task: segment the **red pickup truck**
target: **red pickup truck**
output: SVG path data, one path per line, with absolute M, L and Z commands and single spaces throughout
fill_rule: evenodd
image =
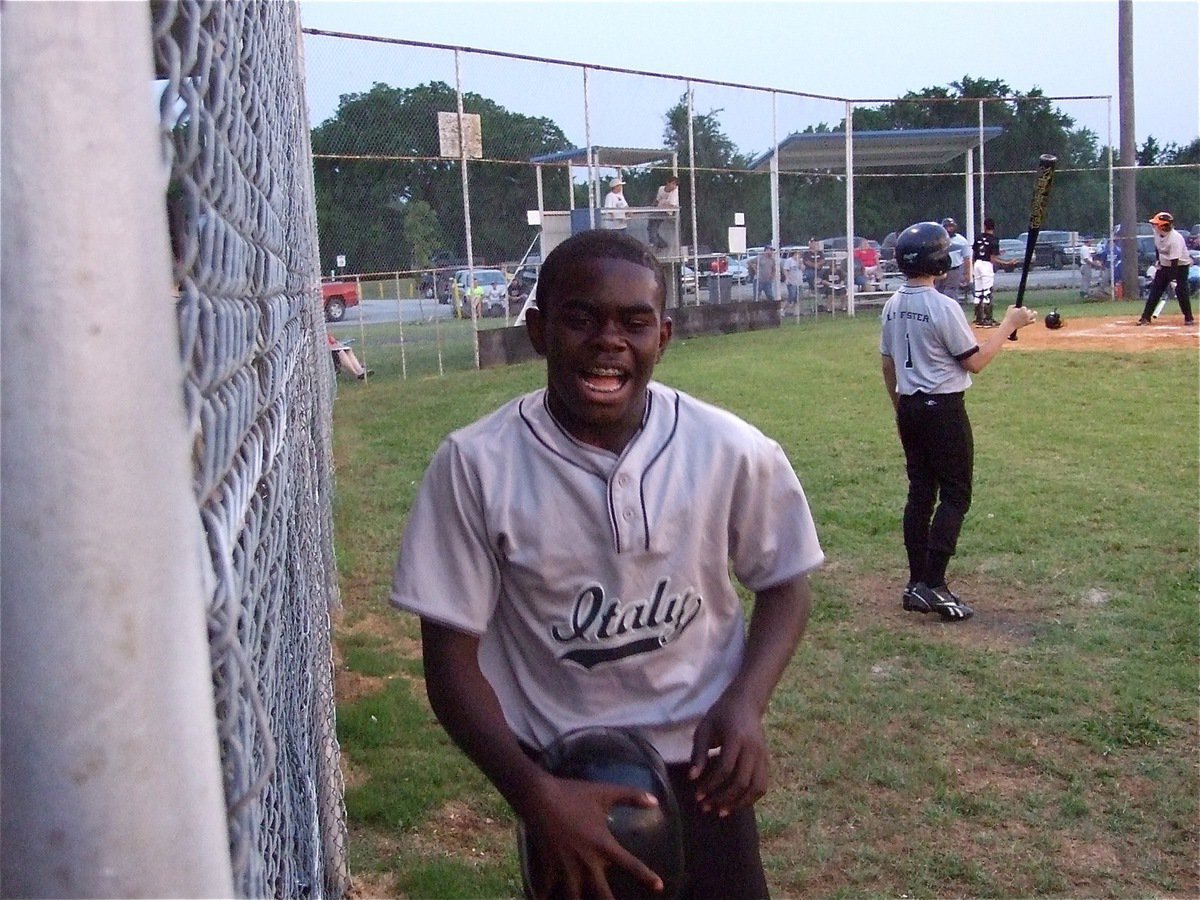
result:
M 325 318 L 329 322 L 338 322 L 344 318 L 346 308 L 359 305 L 360 301 L 359 285 L 356 281 L 336 280 L 321 283 Z

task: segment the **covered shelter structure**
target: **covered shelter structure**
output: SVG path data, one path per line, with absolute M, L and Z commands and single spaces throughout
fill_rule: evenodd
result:
M 540 228 L 540 250 L 542 260 L 560 242 L 577 231 L 601 227 L 622 228 L 649 245 L 655 246 L 656 253 L 664 260 L 678 259 L 680 254 L 679 210 L 650 207 L 628 207 L 618 219 L 606 218 L 602 206 L 603 192 L 601 170 L 614 170 L 618 175 L 625 170 L 652 166 L 669 169 L 673 175 L 678 176 L 678 154 L 670 149 L 587 146 L 536 156 L 530 160 L 535 166 L 537 197 L 537 223 Z M 547 166 L 565 168 L 567 172 L 566 207 L 547 208 L 543 172 Z M 577 209 L 575 203 L 573 169 L 585 169 L 588 192 L 587 208 Z M 661 236 L 661 242 L 653 239 Z
M 779 173 L 802 174 L 806 172 L 844 172 L 846 176 L 846 246 L 853 249 L 854 223 L 854 174 L 857 169 L 885 169 L 892 172 L 929 165 L 943 165 L 959 157 L 964 157 L 965 206 L 967 216 L 963 233 L 970 242 L 974 240 L 974 193 L 975 151 L 979 153 L 982 172 L 983 145 L 1004 132 L 999 126 L 954 128 L 793 133 L 750 162 L 748 169 L 753 172 L 770 172 L 772 232 L 777 246 L 779 242 Z M 854 279 L 849 276 L 846 280 L 846 307 L 849 314 L 854 314 Z

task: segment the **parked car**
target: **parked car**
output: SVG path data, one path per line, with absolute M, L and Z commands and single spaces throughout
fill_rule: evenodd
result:
M 1026 244 L 1025 241 L 1017 239 L 999 239 L 999 255 L 998 260 L 1002 266 L 1007 266 L 1015 263 L 1016 266 L 1020 266 L 1023 262 Z
M 424 271 L 418 283 L 418 290 L 423 297 L 430 299 L 436 298 L 440 304 L 448 304 L 451 300 L 451 286 L 454 275 L 457 270 L 468 266 L 468 260 L 446 251 L 441 251 L 430 258 L 431 270 Z M 482 258 L 476 258 L 473 262 L 478 266 L 487 265 Z
M 880 259 L 882 245 L 878 244 L 872 247 L 873 242 L 859 236 L 855 236 L 854 241 L 856 259 L 861 263 L 872 266 L 877 265 Z M 843 234 L 821 240 L 821 247 L 827 258 L 844 259 L 846 248 L 846 238 Z
M 1137 238 L 1137 269 L 1139 275 L 1144 275 L 1149 266 L 1155 264 L 1157 255 L 1152 235 L 1139 234 Z M 1101 240 L 1096 246 L 1096 257 L 1102 260 L 1107 259 L 1107 240 Z
M 732 279 L 732 283 L 740 285 L 749 282 L 749 270 L 745 260 L 735 255 L 730 254 L 722 255 L 718 254 L 710 257 L 701 256 L 699 260 L 700 272 L 698 280 L 691 266 L 685 263 L 680 266 L 681 280 L 681 290 L 685 293 L 694 293 L 697 288 L 697 281 L 701 289 L 705 288 L 711 275 L 718 272 L 721 277 L 728 277 Z
M 898 238 L 898 232 L 892 230 L 884 238 L 879 247 L 881 269 L 885 272 L 893 272 L 897 270 L 895 259 L 895 245 Z
M 714 262 L 720 270 L 720 275 L 732 278 L 734 284 L 745 284 L 749 279 L 749 269 L 745 260 L 735 255 L 726 255 L 722 257 L 714 258 L 709 264 L 710 272 L 714 271 Z
M 325 320 L 329 322 L 338 322 L 343 319 L 347 308 L 360 305 L 360 290 L 357 282 L 345 280 L 335 280 L 321 283 Z
M 520 267 L 509 281 L 507 290 L 510 312 L 521 307 L 534 288 L 538 278 L 538 266 L 526 265 Z
M 476 314 L 483 316 L 504 316 L 507 307 L 509 279 L 504 272 L 498 269 L 478 269 L 461 269 L 455 272 L 453 280 L 460 297 L 468 296 L 473 284 L 476 289 L 482 288 L 482 297 Z
M 1078 266 L 1079 244 L 1076 239 L 1077 233 L 1059 230 L 1041 230 L 1038 235 L 1034 249 L 1033 266 L 1048 267 L 1058 270 L 1070 265 Z M 1017 237 L 1023 244 L 1027 241 L 1028 232 L 1023 232 Z

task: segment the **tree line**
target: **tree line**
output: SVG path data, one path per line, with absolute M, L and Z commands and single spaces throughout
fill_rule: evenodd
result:
M 458 98 L 451 85 L 435 81 L 405 90 L 378 83 L 367 92 L 343 95 L 335 114 L 312 131 L 321 265 L 330 272 L 338 255 L 345 255 L 350 272 L 412 271 L 466 255 L 460 162 L 440 157 L 436 113 L 456 110 Z M 1037 91 L 1016 92 L 1003 81 L 965 77 L 947 87 L 928 87 L 877 107 L 853 110 L 854 131 L 977 127 L 979 99 L 986 100 L 986 125 L 1002 127 L 1002 133 L 986 144 L 985 190 L 988 214 L 997 219 L 1002 237 L 1024 230 L 1035 162 L 1040 153 L 1055 153 L 1061 173 L 1046 225 L 1104 237 L 1108 228 L 1108 148 Z M 463 111 L 480 115 L 484 158 L 467 162 L 474 256 L 489 263 L 520 259 L 537 231 L 526 223 L 526 210 L 536 206 L 537 184 L 531 158 L 575 147 L 554 121 L 515 113 L 479 94 L 463 94 Z M 770 178 L 747 170 L 753 155 L 741 149 L 722 131 L 719 109 L 695 113 L 689 131 L 686 95 L 664 113 L 663 154 L 678 153 L 684 243 L 723 249 L 731 210 L 745 211 L 750 245 L 771 239 Z M 855 221 L 857 233 L 877 239 L 914 221 L 963 214 L 963 175 L 927 167 L 884 178 L 855 177 Z M 1200 222 L 1200 197 L 1195 189 L 1200 158 L 1200 138 L 1185 146 L 1158 144 L 1152 136 L 1138 150 L 1138 214 L 1170 208 L 1180 223 Z M 845 180 L 834 171 L 783 174 L 779 179 L 780 229 L 785 239 L 800 241 L 844 232 Z M 650 204 L 664 171 L 626 170 L 626 195 Z M 691 238 L 691 138 L 695 139 L 696 241 Z M 806 127 L 805 132 L 843 132 L 845 121 Z M 587 206 L 587 187 L 575 184 L 576 207 Z M 562 208 L 547 196 L 547 208 Z

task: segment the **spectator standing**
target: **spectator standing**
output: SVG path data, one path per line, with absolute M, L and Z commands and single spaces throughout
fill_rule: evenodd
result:
M 1087 297 L 1091 296 L 1093 270 L 1098 267 L 1093 246 L 1093 240 L 1089 238 L 1083 238 L 1079 248 L 1080 288 L 1080 297 Z
M 1156 250 L 1157 269 L 1151 282 L 1145 306 L 1136 325 L 1149 325 L 1154 308 L 1171 282 L 1175 281 L 1175 294 L 1184 318 L 1184 325 L 1195 325 L 1190 302 L 1189 273 L 1191 258 L 1182 234 L 1173 229 L 1173 214 L 1163 211 L 1150 218 L 1149 222 L 1155 226 L 1154 242 Z
M 604 870 L 623 867 L 650 891 L 663 889 L 661 880 L 613 838 L 605 818 L 615 805 L 647 806 L 645 790 L 553 777 L 534 758 L 559 735 L 583 725 L 637 728 L 665 760 L 683 822 L 685 867 L 699 897 L 767 897 L 754 806 L 768 787 L 769 750 L 761 716 L 805 629 L 810 605 L 808 576 L 824 557 L 803 489 L 780 445 L 742 420 L 651 379 L 671 336 L 664 271 L 649 248 L 624 234 L 592 229 L 567 238 L 549 254 L 540 272 L 538 306 L 527 311 L 526 327 L 534 348 L 546 358 L 546 384 L 446 437 L 433 456 L 409 516 L 395 570 L 390 602 L 420 616 L 426 692 L 438 721 L 517 813 L 541 862 L 535 896 L 610 897 Z M 734 577 L 755 596 L 748 632 Z
M 624 181 L 622 176 L 618 173 L 610 182 L 610 188 L 603 201 L 602 223 L 604 228 L 615 230 L 623 230 L 627 228 L 627 220 L 625 210 L 630 206 L 623 193 Z
M 941 225 L 947 232 L 951 241 L 950 256 L 950 268 L 936 286 L 940 292 L 961 303 L 964 283 L 969 283 L 971 279 L 969 268 L 970 264 L 970 245 L 966 238 L 958 233 L 957 224 L 953 218 L 947 217 L 942 220 Z
M 906 462 L 908 493 L 903 515 L 903 532 L 910 577 L 902 595 L 902 609 L 922 613 L 935 612 L 948 622 L 969 619 L 974 611 L 948 589 L 946 571 L 971 502 L 973 475 L 973 436 L 964 400 L 972 375 L 981 372 L 1008 342 L 1008 334 L 1035 321 L 1037 312 L 1026 307 L 1009 307 L 1002 324 L 981 347 L 958 301 L 935 290 L 934 279 L 950 267 L 951 244 L 947 230 L 932 221 L 913 225 L 900 234 L 896 246 L 896 262 L 908 280 L 883 306 L 880 346 L 883 380 L 893 408 Z
M 802 256 L 802 261 L 804 269 L 804 280 L 816 294 L 821 283 L 821 277 L 825 264 L 825 259 L 820 242 L 815 238 L 810 238 L 808 245 Z
M 666 183 L 657 189 L 655 204 L 656 209 L 679 210 L 678 178 L 674 174 L 667 178 Z M 661 224 L 669 219 L 659 218 L 656 214 L 649 220 L 648 229 L 648 237 L 651 244 L 655 249 L 665 249 L 670 245 L 660 235 Z
M 801 286 L 803 282 L 803 264 L 801 258 L 801 251 L 796 248 L 783 263 L 783 272 L 787 295 L 787 303 L 794 306 L 798 301 Z
M 755 295 L 761 294 L 772 301 L 776 300 L 776 284 L 779 278 L 778 264 L 774 254 L 773 244 L 768 243 L 757 257 L 755 273 L 756 273 L 756 290 Z

